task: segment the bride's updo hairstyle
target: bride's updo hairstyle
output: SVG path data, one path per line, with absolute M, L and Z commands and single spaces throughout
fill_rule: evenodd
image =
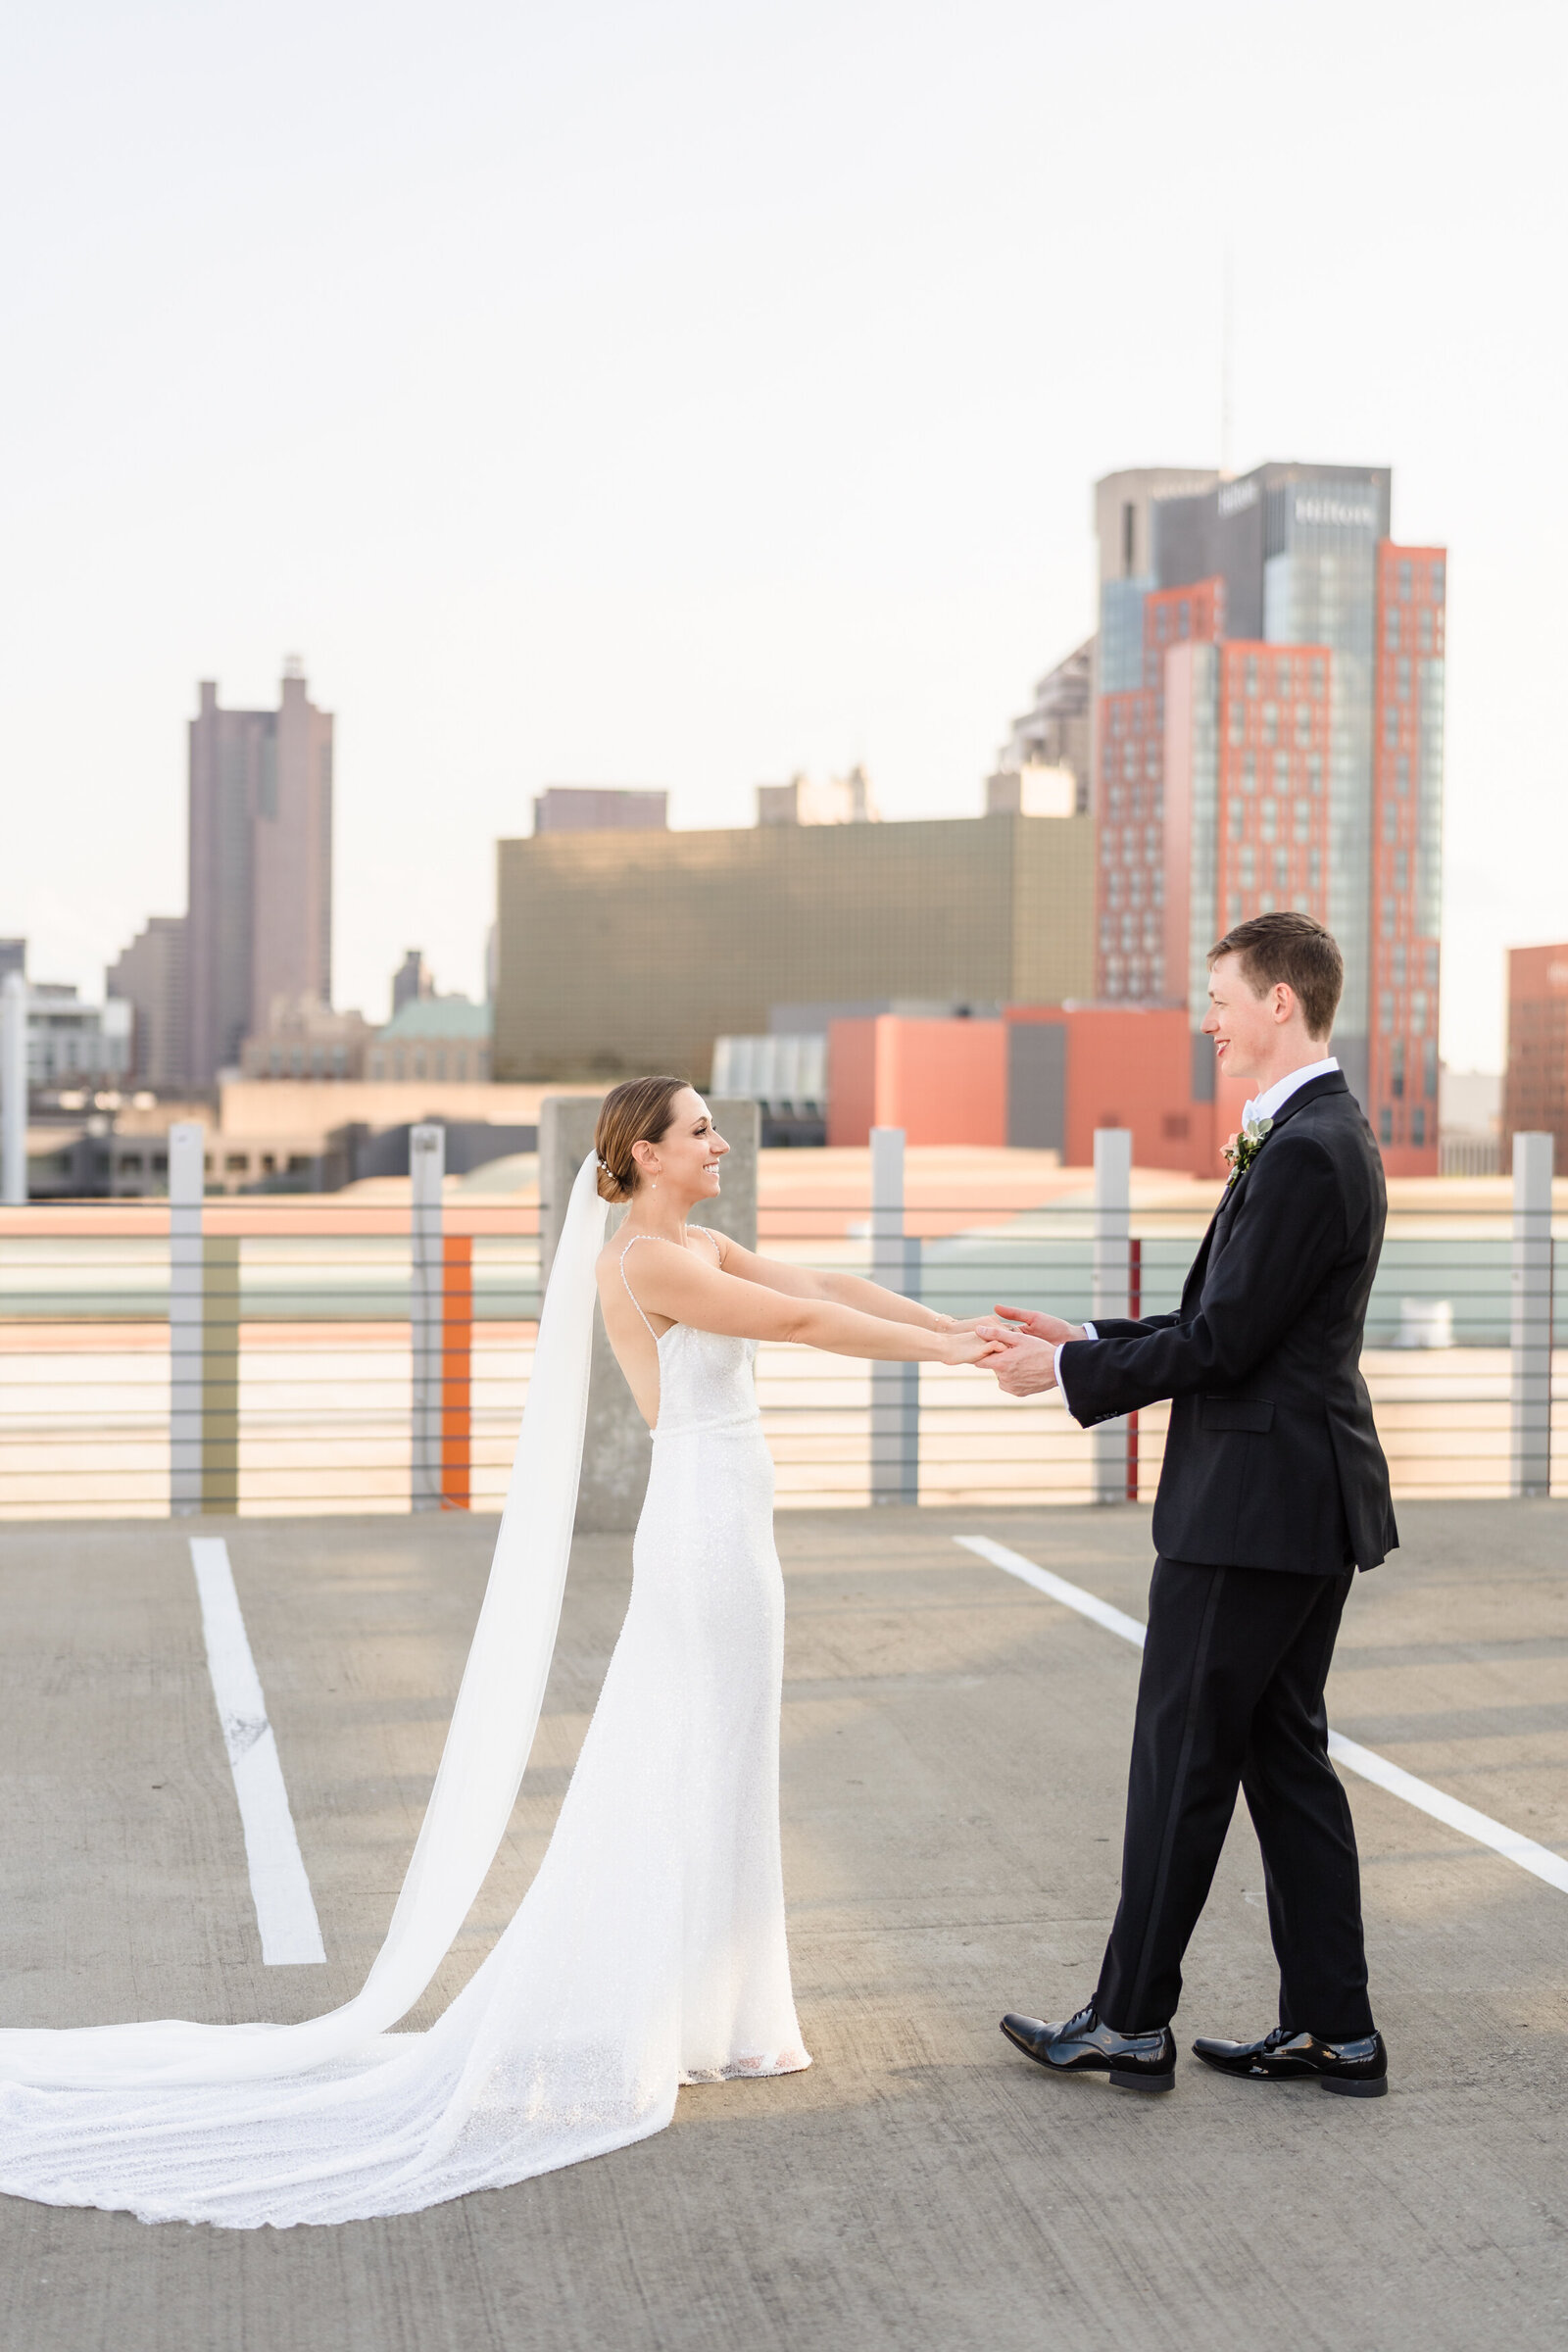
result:
M 688 1080 L 662 1075 L 631 1079 L 610 1091 L 602 1103 L 595 1129 L 594 1148 L 599 1163 L 597 1187 L 600 1198 L 617 1205 L 630 1200 L 638 1186 L 639 1175 L 632 1149 L 639 1140 L 658 1144 L 671 1127 L 674 1101 L 687 1090 Z

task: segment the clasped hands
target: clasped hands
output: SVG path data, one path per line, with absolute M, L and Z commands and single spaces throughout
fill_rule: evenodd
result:
M 981 1367 L 994 1373 L 1004 1393 L 1021 1398 L 1046 1392 L 1056 1386 L 1055 1350 L 1061 1343 L 1086 1339 L 1084 1328 L 1055 1316 L 998 1304 L 993 1318 L 977 1318 L 965 1327 L 989 1343 L 987 1353 L 980 1360 Z

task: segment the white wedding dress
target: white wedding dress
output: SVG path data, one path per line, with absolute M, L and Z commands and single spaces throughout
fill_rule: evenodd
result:
M 606 1226 L 589 1160 L 577 1178 L 546 1301 L 527 1410 L 486 1597 L 429 1808 L 385 1944 L 362 1992 L 342 2009 L 296 2027 L 161 2024 L 0 2034 L 0 2190 L 36 2200 L 243 2228 L 320 2224 L 403 2213 L 599 2155 L 664 2128 L 682 2082 L 788 2072 L 807 2066 L 789 1982 L 779 1849 L 778 1740 L 782 1662 L 782 1582 L 772 1532 L 772 1472 L 751 1378 L 754 1344 L 675 1325 L 659 1340 L 661 1405 L 626 1619 L 547 1855 L 510 1926 L 464 1990 L 426 2034 L 392 2033 L 450 1946 L 503 1834 L 537 1719 L 554 1640 L 579 1474 L 596 1258 Z

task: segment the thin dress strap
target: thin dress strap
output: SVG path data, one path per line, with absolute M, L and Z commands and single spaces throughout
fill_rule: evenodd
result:
M 623 1284 L 634 1307 L 658 1349 L 659 1338 L 631 1289 L 624 1262 L 630 1249 L 642 1240 L 652 1240 L 663 1238 L 653 1234 L 637 1234 L 630 1237 L 623 1247 L 618 1260 Z
M 631 1247 L 641 1240 L 660 1240 L 665 1237 L 644 1233 L 630 1236 L 622 1249 L 618 1261 L 623 1284 L 634 1306 L 658 1348 L 660 1340 L 631 1289 L 624 1262 Z M 690 1230 L 703 1233 L 713 1245 L 719 1266 L 723 1264 L 723 1248 L 718 1238 L 710 1229 L 696 1227 Z

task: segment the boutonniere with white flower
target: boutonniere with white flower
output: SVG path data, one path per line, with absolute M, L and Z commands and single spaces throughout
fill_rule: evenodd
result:
M 1266 1118 L 1248 1120 L 1240 1132 L 1231 1136 L 1224 1149 L 1223 1156 L 1230 1170 L 1226 1189 L 1248 1170 L 1272 1129 L 1273 1120 Z

